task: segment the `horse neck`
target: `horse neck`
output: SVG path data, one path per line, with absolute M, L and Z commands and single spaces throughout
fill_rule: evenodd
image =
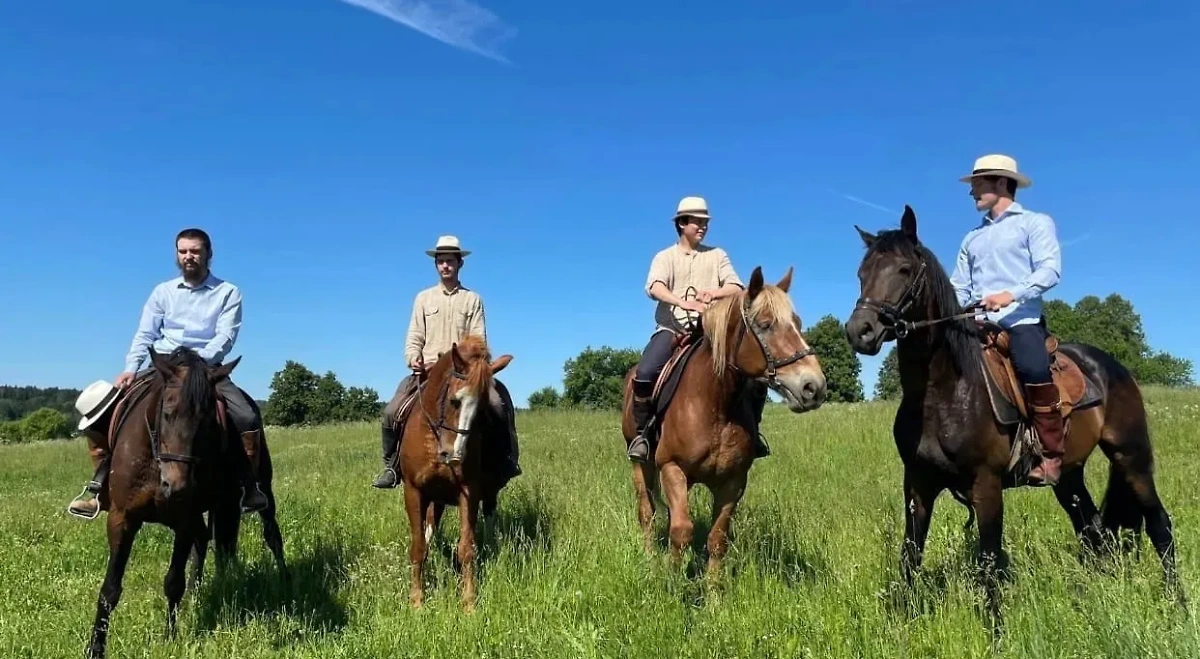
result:
M 710 341 L 705 336 L 697 347 L 695 353 L 689 361 L 683 374 L 679 387 L 681 389 L 687 386 L 694 387 L 694 392 L 703 394 L 711 398 L 714 403 L 713 409 L 720 413 L 740 392 L 739 381 L 741 377 L 729 363 L 735 355 L 730 351 L 737 350 L 736 339 L 727 344 L 726 359 L 727 363 L 721 377 L 717 378 L 714 374 L 715 357 Z
M 950 325 L 943 323 L 916 330 L 903 339 L 897 339 L 897 359 L 902 389 L 906 395 L 928 392 L 932 389 L 936 391 L 945 390 L 950 395 L 956 395 L 956 387 L 959 375 L 956 369 L 960 367 L 965 371 L 972 368 L 972 364 L 961 364 L 956 367 L 955 358 L 949 337 Z M 957 310 L 940 310 L 930 301 L 926 300 L 922 306 L 927 309 L 925 320 L 944 318 L 957 313 Z M 962 377 L 973 377 L 974 373 L 964 372 Z M 930 289 L 934 282 L 927 282 L 926 289 Z

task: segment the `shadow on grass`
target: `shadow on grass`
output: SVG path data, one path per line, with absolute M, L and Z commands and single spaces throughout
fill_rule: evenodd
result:
M 198 634 L 210 633 L 219 628 L 245 625 L 253 619 L 273 620 L 288 617 L 301 623 L 295 627 L 311 632 L 335 632 L 345 628 L 349 620 L 345 605 L 338 599 L 338 592 L 348 579 L 350 565 L 360 553 L 360 549 L 330 544 L 320 544 L 303 556 L 289 558 L 290 580 L 285 581 L 269 555 L 249 566 L 236 559 L 206 575 L 195 603 L 195 623 Z M 299 638 L 275 638 L 276 648 L 299 640 Z

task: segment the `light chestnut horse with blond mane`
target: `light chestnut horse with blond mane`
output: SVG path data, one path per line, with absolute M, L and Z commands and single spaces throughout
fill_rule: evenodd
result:
M 633 463 L 633 479 L 638 502 L 638 513 L 647 551 L 653 550 L 652 526 L 655 509 L 652 493 L 656 493 L 660 476 L 669 510 L 671 556 L 677 564 L 684 548 L 692 543 L 693 525 L 688 513 L 688 491 L 697 483 L 707 486 L 713 496 L 713 521 L 707 542 L 709 575 L 714 577 L 727 550 L 732 517 L 746 487 L 749 470 L 755 458 L 754 439 L 758 424 L 756 410 L 749 398 L 752 388 L 764 384 L 784 398 L 791 412 L 800 413 L 818 408 L 824 400 L 826 384 L 819 360 L 801 333 L 801 322 L 787 293 L 793 276 L 791 267 L 777 285 L 765 284 L 761 268 L 755 269 L 744 292 L 713 302 L 700 317 L 701 333 L 691 355 L 670 370 L 682 368 L 675 391 L 665 393 L 666 408 L 659 402 L 657 417 L 646 430 L 657 438 L 652 464 Z M 636 434 L 631 412 L 633 368 L 625 377 L 623 431 L 627 445 Z
M 462 603 L 465 610 L 473 611 L 476 596 L 475 561 L 475 533 L 481 502 L 486 513 L 494 509 L 497 495 L 507 481 L 498 466 L 504 458 L 507 442 L 506 419 L 497 418 L 488 401 L 493 392 L 494 375 L 507 366 L 513 357 L 505 354 L 492 363 L 488 347 L 481 337 L 470 335 L 455 344 L 434 363 L 421 385 L 416 409 L 411 411 L 401 439 L 400 474 L 411 533 L 409 556 L 412 570 L 410 600 L 414 607 L 421 606 L 424 598 L 423 567 L 429 544 L 446 505 L 458 506 L 460 513 L 460 536 L 457 553 L 463 580 Z

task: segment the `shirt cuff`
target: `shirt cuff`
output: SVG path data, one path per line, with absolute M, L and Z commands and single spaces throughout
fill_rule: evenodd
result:
M 1036 290 L 1033 286 L 1018 286 L 1009 291 L 1013 296 L 1015 301 L 1021 303 L 1028 301 L 1032 297 L 1033 297 Z
M 136 361 L 127 361 L 125 364 L 125 372 L 130 373 L 137 373 L 141 365 L 141 360 Z

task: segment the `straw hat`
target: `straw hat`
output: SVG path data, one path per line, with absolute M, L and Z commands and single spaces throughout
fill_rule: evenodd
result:
M 689 216 L 707 219 L 710 217 L 706 200 L 702 197 L 696 196 L 686 196 L 678 203 L 675 217 Z
M 438 238 L 435 248 L 431 250 L 426 250 L 426 254 L 432 257 L 444 254 L 455 254 L 465 258 L 472 251 L 461 249 L 459 240 L 456 236 L 450 235 L 445 235 Z
M 83 430 L 92 425 L 118 398 L 119 390 L 110 383 L 104 380 L 98 380 L 88 385 L 81 393 L 75 403 L 75 407 L 82 417 L 78 425 L 78 430 Z
M 1018 188 L 1025 188 L 1032 185 L 1032 181 L 1026 176 L 1019 172 L 1016 160 L 1009 156 L 1000 154 L 989 154 L 976 159 L 972 173 L 959 179 L 960 182 L 969 183 L 973 178 L 985 176 L 998 176 L 1005 177 L 1015 180 Z

